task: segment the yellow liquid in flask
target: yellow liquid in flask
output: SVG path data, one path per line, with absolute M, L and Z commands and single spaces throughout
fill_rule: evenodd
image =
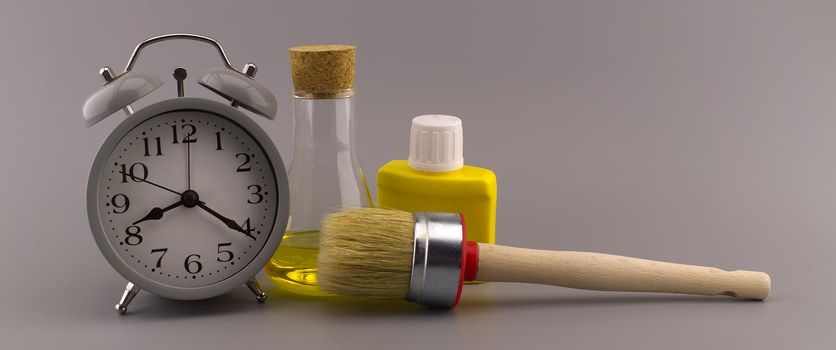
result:
M 264 272 L 280 290 L 304 296 L 326 296 L 331 295 L 320 290 L 317 283 L 317 262 L 319 235 L 319 230 L 308 230 L 306 231 L 289 231 L 284 234 L 281 244 L 265 267 Z

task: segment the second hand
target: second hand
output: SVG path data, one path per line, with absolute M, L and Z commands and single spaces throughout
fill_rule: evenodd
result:
M 191 191 L 191 184 L 190 159 L 190 143 L 192 142 L 187 142 L 190 140 L 185 140 L 185 142 L 187 146 L 187 189 Z

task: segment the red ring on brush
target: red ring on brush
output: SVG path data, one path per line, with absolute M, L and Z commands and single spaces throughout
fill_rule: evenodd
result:
M 479 250 L 478 242 L 467 240 L 466 228 L 466 224 L 464 215 L 460 213 L 462 232 L 462 251 L 460 271 L 460 275 L 457 294 L 454 303 L 451 307 L 456 307 L 459 303 L 464 282 L 467 281 L 474 281 L 478 272 Z

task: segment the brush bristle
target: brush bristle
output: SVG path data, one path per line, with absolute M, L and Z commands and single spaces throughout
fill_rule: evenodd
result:
M 320 289 L 330 293 L 362 297 L 384 299 L 404 299 L 408 291 L 412 266 L 413 242 L 413 213 L 396 210 L 373 208 L 363 208 L 334 213 L 323 218 L 320 240 L 320 249 L 318 257 L 318 282 Z

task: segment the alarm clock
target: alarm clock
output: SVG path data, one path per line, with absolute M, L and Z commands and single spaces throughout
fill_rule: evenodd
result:
M 262 303 L 266 298 L 255 277 L 280 244 L 288 219 L 288 182 L 282 158 L 269 137 L 240 107 L 261 117 L 273 119 L 277 110 L 276 100 L 272 93 L 254 80 L 256 66 L 249 62 L 241 72 L 233 69 L 221 45 L 211 38 L 192 34 L 169 34 L 148 39 L 136 46 L 124 71 L 116 76 L 108 66 L 100 69 L 106 85 L 86 100 L 83 109 L 84 119 L 89 127 L 122 109 L 128 115 L 104 141 L 93 161 L 87 184 L 87 214 L 94 240 L 107 261 L 129 282 L 115 308 L 121 315 L 141 289 L 166 298 L 189 300 L 210 298 L 246 285 Z M 163 82 L 156 74 L 133 68 L 142 49 L 152 44 L 173 39 L 195 40 L 215 46 L 225 66 L 208 70 L 198 83 L 226 99 L 229 103 L 184 96 L 184 81 L 189 73 L 182 67 L 174 69 L 173 77 L 177 84 L 177 97 L 151 104 L 134 112 L 131 104 L 161 86 Z

